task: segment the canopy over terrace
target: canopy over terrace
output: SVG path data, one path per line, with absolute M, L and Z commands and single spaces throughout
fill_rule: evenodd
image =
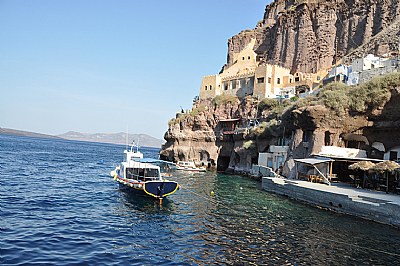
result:
M 237 118 L 233 118 L 231 119 L 221 119 L 220 118 L 219 123 L 221 127 L 223 135 L 224 134 L 234 134 L 234 131 L 236 126 L 240 121 L 242 119 Z
M 325 164 L 327 165 L 327 169 L 329 169 L 329 175 L 331 175 L 331 162 L 335 161 L 334 160 L 327 158 L 305 158 L 303 159 L 294 159 L 294 160 L 296 164 L 296 178 L 298 178 L 298 163 L 299 163 L 311 166 L 319 173 L 327 184 L 330 185 L 331 183 L 328 178 L 327 175 L 327 174 L 322 173 L 322 171 L 316 166 L 320 164 Z

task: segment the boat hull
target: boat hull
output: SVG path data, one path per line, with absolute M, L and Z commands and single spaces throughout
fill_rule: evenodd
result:
M 116 181 L 123 185 L 143 194 L 146 194 L 158 199 L 161 199 L 174 193 L 179 189 L 178 183 L 174 181 L 164 180 L 142 181 L 127 179 L 123 178 L 119 176 L 115 176 Z
M 172 194 L 176 192 L 179 188 L 179 187 L 178 183 L 174 181 L 163 180 L 161 181 L 149 181 L 144 183 L 144 190 L 147 194 L 157 198 L 162 198 Z

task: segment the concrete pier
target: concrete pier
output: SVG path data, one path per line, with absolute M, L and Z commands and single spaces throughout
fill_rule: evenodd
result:
M 355 188 L 347 184 L 339 183 L 334 183 L 330 186 L 325 184 L 313 183 L 307 181 L 287 179 L 276 177 L 262 177 L 262 188 L 266 191 L 282 195 L 310 204 L 326 208 L 334 211 L 348 214 L 375 221 L 400 227 L 400 195 L 390 194 L 379 191 L 375 191 L 359 188 Z

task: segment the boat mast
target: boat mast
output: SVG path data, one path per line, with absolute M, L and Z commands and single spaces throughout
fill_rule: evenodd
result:
M 128 137 L 129 133 L 128 124 L 126 127 L 126 149 L 128 152 Z

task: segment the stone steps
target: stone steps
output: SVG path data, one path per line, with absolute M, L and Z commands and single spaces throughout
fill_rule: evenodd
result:
M 380 206 L 380 204 L 375 202 L 367 201 L 363 199 L 358 197 L 358 195 L 354 195 L 356 196 L 349 196 L 350 199 L 354 202 L 362 203 L 367 204 L 378 207 Z

